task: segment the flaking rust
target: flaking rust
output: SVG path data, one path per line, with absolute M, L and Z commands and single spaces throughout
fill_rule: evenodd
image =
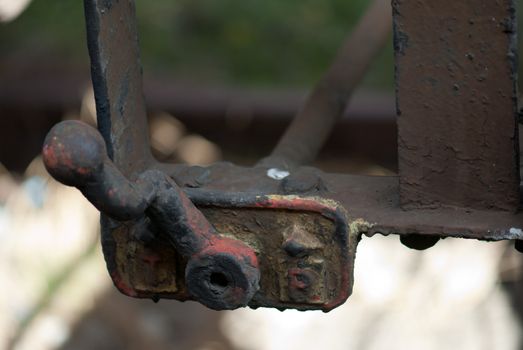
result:
M 238 240 L 253 249 L 258 259 L 260 272 L 260 288 L 249 303 L 249 307 L 273 307 L 281 309 L 318 310 L 328 311 L 344 303 L 352 291 L 354 257 L 357 241 L 358 232 L 352 231 L 345 212 L 336 202 L 315 197 L 276 196 L 247 196 L 240 201 L 228 196 L 212 204 L 194 202 L 221 236 Z M 130 233 L 129 225 L 121 225 L 116 228 L 104 232 L 103 247 L 115 285 L 125 294 L 139 298 L 191 300 L 183 273 L 187 261 L 166 244 L 161 237 L 151 242 L 142 242 Z

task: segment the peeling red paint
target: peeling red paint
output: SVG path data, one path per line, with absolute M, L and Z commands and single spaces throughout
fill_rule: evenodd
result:
M 301 278 L 304 274 L 303 269 L 299 268 L 291 268 L 293 269 L 289 269 L 288 273 L 289 277 L 289 287 L 293 289 L 305 290 L 306 289 L 310 286 L 310 282 L 306 281 Z
M 322 214 L 327 212 L 331 212 L 337 208 L 332 203 L 325 203 L 325 202 L 315 198 L 307 198 L 291 196 L 268 196 L 255 203 L 254 207 L 267 208 L 281 209 L 294 210 L 299 210 L 315 212 Z
M 240 241 L 225 237 L 213 236 L 209 242 L 209 248 L 216 252 L 221 252 L 229 254 L 239 259 L 243 259 L 247 258 L 249 260 L 247 263 L 254 267 L 258 267 L 258 260 L 255 253 L 253 249 L 250 248 Z
M 91 172 L 90 169 L 83 167 L 78 167 L 77 169 L 76 167 L 76 172 L 81 175 L 87 175 Z
M 58 163 L 58 159 L 55 154 L 53 148 L 49 145 L 45 144 L 42 151 L 44 163 L 46 167 L 52 168 L 56 167 Z
M 151 254 L 144 255 L 141 257 L 142 261 L 149 265 L 153 267 L 157 264 L 162 260 L 160 256 L 159 255 L 155 253 L 151 253 Z
M 114 284 L 119 291 L 128 296 L 133 297 L 138 297 L 138 293 L 124 282 L 118 272 L 114 271 L 110 274 Z

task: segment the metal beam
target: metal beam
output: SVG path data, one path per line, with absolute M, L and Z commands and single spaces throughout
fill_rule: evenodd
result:
M 138 171 L 144 171 L 151 159 L 148 136 L 145 103 L 142 90 L 142 70 L 140 60 L 135 14 L 134 0 L 115 1 L 111 0 L 84 0 L 87 29 L 88 48 L 91 60 L 91 72 L 96 101 L 99 128 L 106 142 L 109 155 L 124 175 L 131 175 Z
M 516 211 L 520 203 L 519 194 L 518 140 L 516 124 L 516 55 L 515 8 L 513 0 L 438 0 L 421 0 L 417 1 L 393 0 L 394 42 L 396 65 L 396 79 L 400 184 L 401 203 L 404 209 L 435 208 L 447 206 Z

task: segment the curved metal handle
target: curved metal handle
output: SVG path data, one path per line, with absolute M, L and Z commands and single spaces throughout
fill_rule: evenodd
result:
M 54 126 L 48 134 L 45 140 L 42 152 L 45 166 L 49 173 L 57 180 L 65 185 L 77 187 L 92 204 L 102 212 L 117 220 L 128 220 L 139 217 L 143 214 L 147 206 L 147 202 L 136 186 L 125 178 L 108 157 L 104 140 L 97 130 L 80 121 L 65 121 Z
M 96 208 L 114 219 L 122 221 L 148 216 L 154 223 L 169 239 L 179 253 L 188 259 L 185 274 L 187 287 L 191 295 L 203 304 L 214 309 L 232 309 L 247 305 L 259 288 L 260 273 L 255 251 L 240 241 L 220 236 L 213 227 L 172 179 L 162 172 L 154 170 L 144 172 L 132 183 L 125 177 L 108 158 L 104 141 L 97 130 L 79 121 L 65 121 L 54 126 L 47 136 L 43 148 L 44 164 L 51 175 L 63 184 L 77 187 Z
M 203 304 L 210 308 L 219 310 L 236 308 L 247 305 L 259 288 L 260 273 L 257 258 L 254 250 L 238 240 L 220 236 L 209 222 L 171 178 L 159 171 L 154 170 L 143 173 L 140 177 L 141 180 L 151 185 L 154 192 L 151 203 L 145 212 L 162 230 L 173 242 L 178 252 L 189 259 L 185 272 L 185 281 L 191 295 Z

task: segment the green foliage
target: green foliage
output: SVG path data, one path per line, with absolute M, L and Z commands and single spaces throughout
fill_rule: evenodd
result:
M 320 76 L 334 56 L 336 51 L 367 5 L 369 0 L 171 0 L 157 0 L 153 1 L 137 0 L 137 10 L 144 67 L 147 71 L 155 71 L 172 73 L 185 79 L 192 79 L 258 85 L 310 85 Z M 34 0 L 29 9 L 16 21 L 0 28 L 0 51 L 36 46 L 60 53 L 64 60 L 85 61 L 87 57 L 86 53 L 82 1 Z M 390 47 L 379 60 L 367 80 L 367 85 L 377 88 L 390 88 L 392 84 L 392 48 Z

